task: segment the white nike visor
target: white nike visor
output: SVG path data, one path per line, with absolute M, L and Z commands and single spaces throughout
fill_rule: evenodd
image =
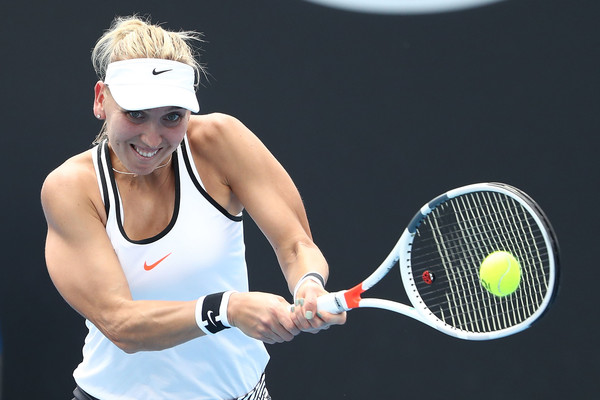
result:
M 109 88 L 112 96 L 120 107 L 129 111 L 136 111 L 168 106 L 174 106 L 184 108 L 194 112 L 199 112 L 199 105 L 194 88 L 195 76 L 194 68 L 186 64 L 170 60 L 158 59 L 139 58 L 113 62 L 108 65 L 104 82 Z

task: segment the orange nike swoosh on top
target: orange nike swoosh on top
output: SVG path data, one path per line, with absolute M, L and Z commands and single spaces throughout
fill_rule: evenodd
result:
M 163 261 L 170 255 L 173 253 L 170 253 L 168 254 L 159 260 L 154 263 L 149 265 L 145 262 L 144 263 L 144 268 L 146 271 L 150 271 Z

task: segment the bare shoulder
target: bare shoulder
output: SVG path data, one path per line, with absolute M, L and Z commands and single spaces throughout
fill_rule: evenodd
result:
M 41 200 L 43 208 L 49 223 L 50 223 L 53 217 L 59 218 L 65 214 L 67 210 L 86 209 L 92 213 L 97 215 L 103 211 L 103 206 L 99 206 L 102 202 L 100 196 L 95 172 L 92 159 L 92 150 L 88 150 L 70 158 L 51 172 L 44 181 L 41 191 Z
M 254 133 L 236 118 L 226 114 L 215 113 L 211 114 L 191 117 L 188 129 L 188 136 L 194 156 L 208 163 L 224 179 L 221 181 L 228 181 L 242 170 L 249 172 L 260 161 L 271 157 L 270 153 Z
M 244 208 L 249 210 L 256 204 L 260 204 L 261 190 L 267 190 L 268 186 L 276 185 L 280 188 L 292 186 L 289 177 L 275 158 L 252 131 L 236 118 L 225 114 L 211 114 L 191 117 L 188 127 L 188 136 L 196 167 L 209 194 L 234 215 Z
M 221 113 L 211 113 L 213 114 L 191 116 L 188 128 L 188 137 L 192 145 L 197 148 L 201 147 L 204 148 L 210 147 L 213 149 L 220 146 L 235 146 L 241 140 L 247 140 L 254 137 L 253 133 L 240 121 L 233 116 Z
M 81 189 L 91 179 L 95 179 L 95 173 L 91 153 L 91 149 L 70 158 L 51 172 L 46 178 L 42 187 L 42 194 L 52 195 L 54 192 L 63 190 L 76 188 Z

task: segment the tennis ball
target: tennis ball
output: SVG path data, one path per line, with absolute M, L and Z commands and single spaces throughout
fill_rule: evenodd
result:
M 482 263 L 480 267 L 480 280 L 485 289 L 497 296 L 501 297 L 506 296 L 514 292 L 519 286 L 521 278 L 521 268 L 519 263 L 513 255 L 504 251 L 495 251 L 487 256 Z

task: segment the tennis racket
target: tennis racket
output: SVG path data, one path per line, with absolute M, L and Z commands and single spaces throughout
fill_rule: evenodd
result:
M 327 294 L 318 298 L 316 309 L 333 313 L 339 313 L 357 308 L 379 308 L 399 313 L 420 321 L 448 335 L 467 340 L 490 340 L 517 333 L 527 328 L 542 316 L 552 302 L 558 287 L 558 243 L 550 223 L 541 209 L 529 196 L 516 188 L 502 183 L 481 183 L 461 187 L 444 193 L 423 206 L 410 222 L 393 249 L 380 266 L 362 282 L 351 289 Z M 480 282 L 479 273 L 480 265 L 488 255 L 496 251 L 507 251 L 517 259 L 521 267 L 521 278 L 517 290 L 506 296 L 492 295 Z M 362 294 L 376 284 L 394 267 L 398 262 L 404 288 L 412 306 L 388 300 L 372 298 L 360 298 Z

